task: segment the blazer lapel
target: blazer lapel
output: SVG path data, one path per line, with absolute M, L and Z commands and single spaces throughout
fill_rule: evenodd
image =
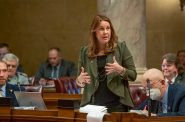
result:
M 180 83 L 182 79 L 182 77 L 183 76 L 179 75 L 175 78 L 175 82 L 173 83 Z
M 66 66 L 62 66 L 60 65 L 59 69 L 59 73 L 58 74 L 59 78 L 66 75 L 65 71 L 67 71 L 65 67 Z
M 90 71 L 95 78 L 99 77 L 97 75 L 97 58 L 93 58 L 95 59 L 90 60 Z
M 6 85 L 6 97 L 8 97 L 13 96 L 11 95 L 13 91 L 7 83 Z
M 106 63 L 113 63 L 113 56 L 114 56 L 112 52 L 111 55 L 110 53 L 107 57 L 107 59 Z M 107 79 L 108 84 L 112 79 L 115 74 L 116 73 L 112 73 L 108 75 L 107 78 Z

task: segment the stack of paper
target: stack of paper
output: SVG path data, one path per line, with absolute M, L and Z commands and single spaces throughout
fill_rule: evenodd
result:
M 81 107 L 79 111 L 81 112 L 88 113 L 87 116 L 87 122 L 103 122 L 103 118 L 104 116 L 107 112 L 107 108 L 104 106 L 91 105 L 87 105 L 83 107 Z
M 80 110 L 78 111 L 86 113 L 93 112 L 105 112 L 106 113 L 107 112 L 107 108 L 104 106 L 91 105 L 87 105 L 83 107 L 80 107 Z
M 36 107 L 28 107 L 24 106 L 26 107 L 14 107 L 14 109 L 18 109 L 27 110 L 36 110 Z

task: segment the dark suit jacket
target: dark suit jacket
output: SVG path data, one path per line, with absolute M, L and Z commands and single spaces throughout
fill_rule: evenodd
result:
M 178 76 L 176 78 L 174 83 L 176 83 L 185 84 L 185 73 L 183 71 L 180 75 L 179 73 Z
M 59 78 L 61 77 L 65 77 L 76 76 L 77 70 L 74 63 L 64 60 L 61 60 L 61 63 L 59 69 Z M 42 64 L 39 69 L 35 76 L 35 84 L 39 84 L 40 77 L 41 78 L 50 79 L 51 77 L 52 70 L 52 66 L 47 62 L 43 64 Z
M 170 84 L 168 90 L 168 100 L 167 113 L 162 113 L 161 110 L 162 112 L 161 106 L 162 106 L 161 102 L 157 101 L 153 101 L 152 99 L 151 104 L 151 112 L 153 113 L 157 113 L 158 116 L 184 116 L 185 114 L 185 86 L 181 84 Z M 139 110 L 143 110 L 144 108 L 148 103 L 148 98 L 147 100 L 137 107 L 135 109 Z
M 16 85 L 12 85 L 8 83 L 6 83 L 6 97 L 8 97 L 12 98 L 12 106 L 16 107 L 19 106 L 15 96 L 14 91 L 20 91 L 19 87 Z M 24 91 L 25 89 L 21 87 L 21 91 Z
M 167 111 L 169 112 L 165 113 L 160 113 L 157 115 L 162 116 L 184 116 L 185 114 L 185 86 L 181 84 L 171 84 L 173 85 L 169 85 L 168 92 L 168 104 Z

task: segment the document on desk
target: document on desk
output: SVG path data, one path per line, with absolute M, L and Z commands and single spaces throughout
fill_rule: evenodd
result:
M 100 112 L 94 111 L 96 112 L 89 112 L 87 115 L 87 122 L 103 122 L 103 118 L 106 113 L 104 112 Z
M 20 107 L 14 107 L 14 109 L 27 110 L 36 110 L 38 108 L 34 107 L 25 107 L 27 106 L 23 107 L 24 106 Z
M 102 112 L 106 113 L 107 112 L 107 108 L 104 106 L 91 105 L 87 105 L 83 107 L 80 107 L 80 110 L 78 111 L 86 113 L 93 112 Z
M 104 115 L 107 113 L 107 108 L 104 106 L 91 105 L 87 105 L 83 107 L 81 107 L 79 111 L 81 112 L 88 113 L 87 116 L 87 122 L 102 122 L 103 120 Z

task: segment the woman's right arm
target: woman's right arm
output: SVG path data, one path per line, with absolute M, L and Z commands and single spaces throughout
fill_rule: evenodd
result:
M 80 51 L 78 63 L 78 70 L 76 82 L 79 87 L 84 87 L 86 83 L 89 84 L 90 82 L 90 77 L 87 72 L 86 73 L 84 67 L 85 63 L 84 62 L 86 54 L 84 53 L 86 53 L 85 48 L 86 47 L 82 47 Z

